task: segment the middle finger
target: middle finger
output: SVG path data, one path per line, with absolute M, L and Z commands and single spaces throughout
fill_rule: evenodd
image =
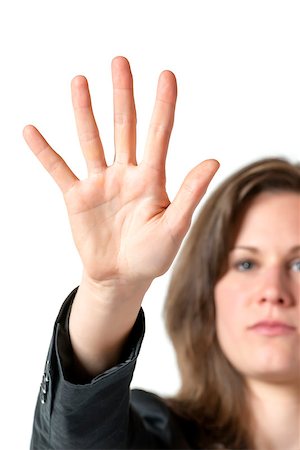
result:
M 115 150 L 115 162 L 123 164 L 136 164 L 136 113 L 133 92 L 133 81 L 129 63 L 127 59 L 123 57 L 115 57 L 112 62 L 113 99 L 114 105 L 114 128 Z

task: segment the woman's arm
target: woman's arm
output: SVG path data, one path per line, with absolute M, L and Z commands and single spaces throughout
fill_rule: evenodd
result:
M 142 285 L 134 284 L 133 286 L 125 285 L 110 284 L 100 287 L 87 280 L 84 274 L 72 306 L 69 322 L 69 330 L 72 348 L 74 353 L 73 369 L 82 380 L 93 377 L 113 366 L 120 360 L 121 353 L 140 310 L 143 297 L 149 286 L 147 282 Z

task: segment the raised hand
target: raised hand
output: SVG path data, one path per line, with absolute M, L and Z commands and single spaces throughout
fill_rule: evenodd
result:
M 32 125 L 27 125 L 23 131 L 24 138 L 31 149 L 62 191 L 67 209 L 74 241 L 80 255 L 86 277 L 95 283 L 110 282 L 135 282 L 152 280 L 167 271 L 176 255 L 182 241 L 190 226 L 192 215 L 219 166 L 217 160 L 205 160 L 189 172 L 175 198 L 171 204 L 165 189 L 165 163 L 169 140 L 173 124 L 177 92 L 176 79 L 173 73 L 169 71 L 162 72 L 159 78 L 156 99 L 142 161 L 137 166 L 136 155 L 136 115 L 133 92 L 133 81 L 128 61 L 123 57 L 116 57 L 112 62 L 112 76 L 113 84 L 115 156 L 112 166 L 107 165 L 97 125 L 93 114 L 87 79 L 83 76 L 77 76 L 71 81 L 72 100 L 80 144 L 88 168 L 88 178 L 79 180 L 59 154 L 53 150 L 38 130 Z

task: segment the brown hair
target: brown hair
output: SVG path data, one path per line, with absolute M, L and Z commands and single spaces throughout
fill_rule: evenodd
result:
M 180 253 L 173 270 L 164 308 L 164 315 L 167 331 L 175 348 L 181 379 L 181 388 L 174 397 L 164 397 L 165 401 L 175 414 L 180 417 L 193 437 L 192 444 L 203 447 L 216 448 L 216 443 L 221 443 L 228 448 L 255 448 L 249 431 L 251 416 L 247 400 L 247 393 L 244 378 L 228 360 L 222 351 L 217 339 L 215 324 L 214 288 L 216 283 L 226 271 L 228 257 L 242 212 L 253 198 L 263 191 L 285 191 L 300 192 L 300 165 L 291 163 L 284 158 L 266 158 L 250 164 L 239 170 L 222 182 L 205 203 L 193 225 Z

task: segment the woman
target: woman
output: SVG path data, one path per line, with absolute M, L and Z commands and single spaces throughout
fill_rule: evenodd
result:
M 206 203 L 194 224 L 173 272 L 165 307 L 167 328 L 176 350 L 181 375 L 182 387 L 176 399 L 170 399 L 168 404 L 181 415 L 197 423 L 198 441 L 212 449 L 216 438 L 228 448 L 285 449 L 300 449 L 300 404 L 299 400 L 300 378 L 299 328 L 300 264 L 300 167 L 280 159 L 265 159 L 252 164 L 240 170 L 222 183 Z M 279 321 L 289 325 L 291 329 L 278 326 L 251 327 L 259 321 Z
M 300 258 L 299 216 L 300 170 L 298 166 L 279 159 L 264 160 L 241 170 L 223 183 L 206 204 L 192 229 L 175 268 L 166 303 L 167 327 L 175 346 L 182 378 L 182 387 L 176 397 L 164 399 L 143 390 L 128 390 L 144 334 L 143 297 L 154 279 L 168 270 L 190 226 L 192 215 L 220 164 L 214 160 L 203 161 L 189 173 L 173 202 L 169 201 L 165 188 L 165 160 L 174 117 L 176 97 L 176 80 L 171 72 L 165 71 L 160 76 L 154 109 L 142 162 L 137 166 L 135 153 L 136 121 L 132 78 L 128 61 L 118 56 L 112 63 L 115 129 L 115 159 L 113 165 L 107 166 L 92 108 L 86 79 L 80 75 L 72 80 L 72 97 L 79 138 L 88 169 L 88 178 L 80 181 L 32 125 L 24 128 L 24 139 L 61 189 L 68 211 L 73 237 L 83 263 L 83 275 L 79 287 L 73 290 L 64 302 L 56 320 L 34 417 L 31 449 L 204 448 L 245 448 L 298 450 L 299 396 L 299 318 Z M 255 323 L 261 320 L 274 322 L 252 328 Z M 286 323 L 275 327 L 274 320 Z

